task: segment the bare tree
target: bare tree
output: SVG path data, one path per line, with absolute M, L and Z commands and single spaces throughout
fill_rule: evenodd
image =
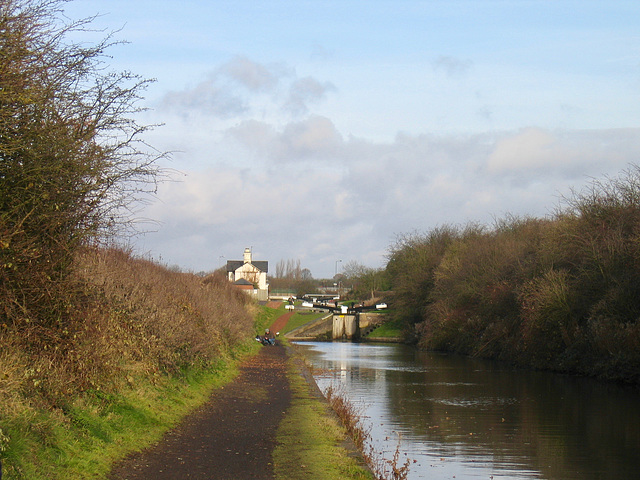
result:
M 313 277 L 311 271 L 307 268 L 305 268 L 301 270 L 300 279 L 303 281 L 308 281 L 313 279 Z
M 300 260 L 289 259 L 287 260 L 281 260 L 277 262 L 276 269 L 276 278 L 285 278 L 295 280 L 301 280 L 303 273 Z
M 368 267 L 354 260 L 351 260 L 344 264 L 342 271 L 345 277 L 351 280 L 355 279 L 362 276 L 366 274 L 368 270 Z
M 282 259 L 277 262 L 276 269 L 275 277 L 278 278 L 284 278 L 285 266 L 285 261 Z
M 0 280 L 2 286 L 0 293 L 5 320 L 14 323 L 19 320 L 56 324 L 66 303 L 63 282 L 67 278 L 75 252 L 83 244 L 121 232 L 131 225 L 133 208 L 145 193 L 154 192 L 160 172 L 156 161 L 162 156 L 144 143 L 141 136 L 150 126 L 139 125 L 134 118 L 142 109 L 136 105 L 149 81 L 127 72 L 117 73 L 107 71 L 105 51 L 116 43 L 110 35 L 96 45 L 77 44 L 69 40 L 71 34 L 89 30 L 92 18 L 71 22 L 62 20 L 61 9 L 64 0 L 1 0 L 0 5 Z

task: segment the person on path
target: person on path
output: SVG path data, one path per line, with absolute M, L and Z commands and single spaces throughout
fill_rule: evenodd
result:
M 275 345 L 275 337 L 269 328 L 268 328 L 265 330 L 264 341 L 265 344 Z

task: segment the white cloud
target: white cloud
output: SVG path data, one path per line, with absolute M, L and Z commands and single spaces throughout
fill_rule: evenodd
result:
M 550 132 L 537 128 L 528 128 L 515 135 L 504 139 L 498 142 L 488 161 L 488 167 L 491 172 L 514 171 L 547 167 L 552 166 L 562 159 L 573 163 L 573 159 L 569 157 L 570 153 L 562 148 L 556 138 Z
M 320 116 L 311 116 L 301 121 L 288 123 L 279 131 L 269 124 L 253 120 L 244 121 L 228 130 L 227 134 L 254 155 L 260 155 L 266 160 L 271 160 L 280 163 L 294 163 L 307 160 L 326 160 L 330 161 L 336 157 L 337 152 L 343 145 L 343 139 L 330 120 Z
M 325 99 L 328 93 L 337 90 L 331 82 L 322 82 L 311 76 L 299 78 L 293 69 L 283 64 L 261 64 L 243 56 L 236 56 L 212 71 L 205 79 L 185 89 L 166 93 L 160 101 L 160 108 L 180 114 L 193 116 L 195 112 L 202 112 L 223 119 L 254 119 L 262 117 L 275 118 L 282 112 L 296 117 L 309 113 L 309 105 L 318 103 Z
M 275 65 L 268 66 L 255 62 L 244 56 L 237 56 L 223 65 L 218 69 L 217 73 L 227 76 L 232 80 L 252 91 L 256 92 L 273 90 L 277 85 L 283 72 L 283 68 Z
M 170 92 L 165 95 L 161 103 L 161 108 L 166 109 L 187 115 L 200 111 L 223 119 L 241 115 L 249 110 L 248 105 L 244 99 L 229 89 L 216 85 L 214 80 L 210 79 L 200 83 L 193 88 L 180 92 Z
M 158 234 L 146 235 L 145 244 L 174 257 L 171 262 L 200 269 L 199 265 L 215 263 L 216 255 L 238 255 L 245 246 L 254 245 L 274 265 L 279 259 L 298 258 L 317 276 L 331 276 L 336 258 L 352 259 L 374 266 L 382 265 L 384 253 L 397 234 L 472 221 L 489 224 L 506 213 L 543 216 L 553 210 L 559 195 L 605 174 L 614 175 L 637 159 L 640 148 L 640 133 L 636 130 L 550 132 L 534 129 L 512 133 L 457 136 L 400 135 L 392 143 L 372 142 L 354 138 L 343 139 L 329 120 L 322 117 L 310 117 L 304 121 L 278 128 L 265 122 L 246 122 L 210 145 L 210 150 L 229 152 L 230 159 L 213 162 L 203 169 L 187 169 L 183 181 L 162 186 L 159 195 L 162 201 L 148 209 L 146 216 L 160 220 L 163 224 Z M 244 151 L 251 146 L 254 159 L 251 166 L 236 160 L 247 153 L 232 153 L 239 147 Z M 331 162 L 293 162 L 297 159 L 324 157 L 331 153 Z
M 265 122 L 249 119 L 241 122 L 237 125 L 228 129 L 225 135 L 235 140 L 241 145 L 251 151 L 260 152 L 268 152 L 272 150 L 275 142 L 277 142 L 277 133 L 273 126 Z
M 297 80 L 292 83 L 289 90 L 289 95 L 284 108 L 294 114 L 306 114 L 309 109 L 307 104 L 316 102 L 326 97 L 327 93 L 335 90 L 335 86 L 329 82 L 322 83 L 311 77 L 306 77 Z
M 313 116 L 303 121 L 289 124 L 284 130 L 280 138 L 282 144 L 287 150 L 280 155 L 283 158 L 294 158 L 298 157 L 307 158 L 326 158 L 336 154 L 336 150 L 343 144 L 342 137 L 329 119 L 319 116 Z
M 527 128 L 514 134 L 505 136 L 497 141 L 488 159 L 487 166 L 489 172 L 493 174 L 525 174 L 533 172 L 548 176 L 561 175 L 567 178 L 574 178 L 590 171 L 589 175 L 599 176 L 605 173 L 612 173 L 612 169 L 622 169 L 627 163 L 637 162 L 640 151 L 640 129 L 579 130 L 575 131 L 561 130 L 551 131 L 538 128 Z
M 145 236 L 144 245 L 172 256 L 174 263 L 201 269 L 216 262 L 216 255 L 235 256 L 246 246 L 253 246 L 274 264 L 280 259 L 300 258 L 315 276 L 332 275 L 335 259 L 355 260 L 374 266 L 383 265 L 384 253 L 398 233 L 430 229 L 445 223 L 458 224 L 470 221 L 489 223 L 507 213 L 541 216 L 552 210 L 559 195 L 585 183 L 592 177 L 615 174 L 639 157 L 640 129 L 558 130 L 530 127 L 515 131 L 467 134 L 399 133 L 386 142 L 344 134 L 335 119 L 336 112 L 319 115 L 318 103 L 337 90 L 332 83 L 298 75 L 287 66 L 260 64 L 244 57 L 235 57 L 194 87 L 165 95 L 164 105 L 172 107 L 166 126 L 153 144 L 161 149 L 181 150 L 176 156 L 177 168 L 187 173 L 183 181 L 162 186 L 158 196 L 163 201 L 149 208 L 145 215 L 163 222 L 159 233 Z M 465 75 L 473 64 L 441 56 L 433 67 L 450 75 Z

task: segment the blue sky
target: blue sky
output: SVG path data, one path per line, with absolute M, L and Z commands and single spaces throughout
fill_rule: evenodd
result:
M 156 81 L 147 93 L 145 122 L 165 124 L 147 138 L 156 148 L 175 152 L 167 166 L 176 170 L 175 181 L 163 185 L 144 215 L 158 220 L 159 227 L 134 241 L 139 252 L 194 271 L 215 269 L 226 260 L 240 258 L 244 247 L 253 246 L 254 258 L 270 261 L 272 274 L 279 259 L 300 259 L 316 278 L 333 276 L 336 260 L 355 261 L 377 268 L 399 234 L 428 230 L 442 224 L 491 223 L 507 214 L 545 216 L 555 209 L 560 197 L 596 178 L 615 175 L 640 159 L 640 4 L 636 1 L 488 1 L 262 1 L 76 0 L 66 5 L 67 15 L 74 19 L 99 13 L 94 26 L 118 31 L 117 37 L 130 43 L 112 48 L 112 69 L 128 69 Z

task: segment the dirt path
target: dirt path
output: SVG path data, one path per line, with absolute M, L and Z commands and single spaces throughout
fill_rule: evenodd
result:
M 284 314 L 274 321 L 270 328 L 271 332 L 275 333 L 281 331 L 286 325 L 289 320 L 294 314 L 296 312 L 290 312 L 285 314 Z
M 240 373 L 234 381 L 223 388 L 216 391 L 205 405 L 189 416 L 174 430 L 170 432 L 155 446 L 142 452 L 131 455 L 113 469 L 108 478 L 112 480 L 175 480 L 179 479 L 210 480 L 274 479 L 271 454 L 275 446 L 275 435 L 277 427 L 291 401 L 291 394 L 286 374 L 286 353 L 283 346 L 263 347 L 257 355 L 249 359 L 241 366 Z M 292 314 L 288 312 L 277 319 L 270 328 L 275 332 L 284 327 Z
M 112 480 L 173 480 L 182 479 L 213 480 L 274 479 L 271 456 L 275 443 L 276 429 L 291 401 L 291 394 L 286 376 L 286 353 L 283 346 L 262 347 L 260 353 L 245 362 L 238 377 L 222 389 L 216 391 L 208 403 L 187 418 L 173 431 L 168 433 L 159 444 L 148 450 L 131 456 L 114 468 L 108 478 Z

